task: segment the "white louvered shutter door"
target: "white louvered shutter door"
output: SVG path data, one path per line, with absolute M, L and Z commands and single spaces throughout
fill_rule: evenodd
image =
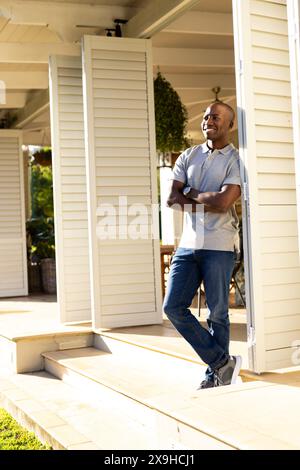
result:
M 153 78 L 151 60 L 151 42 L 146 40 L 86 36 L 83 45 L 84 97 L 86 142 L 88 162 L 88 190 L 89 220 L 91 243 L 91 263 L 93 275 L 92 294 L 94 327 L 115 327 L 156 323 L 162 323 L 159 240 L 153 240 L 151 236 L 146 239 L 119 239 L 120 231 L 126 230 L 126 223 L 120 216 L 124 208 L 119 208 L 120 197 L 126 198 L 129 207 L 133 204 L 143 204 L 147 211 L 141 225 L 149 233 L 151 229 L 151 205 L 157 203 L 157 195 L 153 84 Z M 116 216 L 109 225 L 110 229 L 117 231 L 117 239 L 100 239 L 97 231 L 106 218 L 99 211 L 103 204 L 111 205 L 116 212 Z M 136 217 L 132 206 L 127 218 L 130 225 Z M 153 219 L 157 225 L 158 216 Z
M 243 221 L 248 217 L 249 258 L 250 274 L 250 291 L 249 305 L 251 312 L 250 326 L 255 329 L 255 335 L 251 335 L 250 362 L 252 369 L 258 372 L 295 365 L 295 344 L 300 338 L 300 267 L 298 251 L 295 170 L 293 139 L 287 11 L 286 1 L 282 0 L 235 0 L 233 4 L 235 37 L 237 81 L 237 100 L 240 113 L 239 129 L 240 133 L 241 156 L 245 166 L 245 177 L 248 181 L 248 194 L 247 211 Z
M 287 4 L 289 32 L 289 46 L 291 75 L 291 86 L 293 117 L 293 131 L 295 155 L 300 155 L 300 4 L 298 0 L 290 0 Z M 297 211 L 298 233 L 300 233 L 300 159 L 296 157 L 295 163 L 297 198 Z M 300 240 L 298 237 L 298 242 L 299 256 L 300 254 Z
M 0 130 L 0 297 L 28 295 L 27 272 L 26 235 L 25 217 L 24 184 L 23 165 L 21 144 L 21 135 L 20 131 Z
M 81 57 L 58 57 L 52 56 L 50 61 L 51 130 L 52 134 L 54 194 L 55 214 L 57 279 L 58 300 L 60 309 L 60 318 L 63 323 L 72 322 L 83 322 L 91 320 L 90 284 L 87 209 L 86 174 L 83 114 L 82 77 Z

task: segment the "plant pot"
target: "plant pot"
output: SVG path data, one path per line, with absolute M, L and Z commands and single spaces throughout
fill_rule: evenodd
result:
M 34 263 L 28 262 L 28 283 L 29 293 L 40 292 L 42 291 L 42 287 L 41 274 L 40 266 L 38 263 Z
M 55 294 L 56 292 L 56 268 L 55 259 L 51 258 L 46 258 L 41 260 L 41 267 L 42 281 L 43 291 L 48 294 Z
M 52 162 L 51 152 L 36 152 L 34 155 L 34 164 L 38 164 L 42 166 L 51 166 Z

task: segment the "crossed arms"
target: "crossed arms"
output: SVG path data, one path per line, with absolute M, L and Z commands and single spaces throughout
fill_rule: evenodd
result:
M 207 192 L 201 193 L 193 188 L 186 198 L 182 193 L 185 184 L 179 181 L 173 180 L 169 196 L 167 202 L 167 206 L 171 208 L 174 206 L 175 209 L 181 208 L 181 210 L 187 209 L 188 204 L 193 212 L 197 212 L 197 204 L 204 204 L 204 211 L 223 213 L 227 212 L 241 195 L 241 190 L 239 185 L 231 184 L 224 185 L 219 192 Z

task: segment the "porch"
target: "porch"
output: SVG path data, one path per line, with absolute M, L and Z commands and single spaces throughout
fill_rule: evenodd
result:
M 55 295 L 37 294 L 32 294 L 25 297 L 5 298 L 1 300 L 0 309 L 0 337 L 16 342 L 59 335 L 74 336 L 81 334 L 92 334 L 93 330 L 91 322 L 71 325 L 65 325 L 60 322 L 59 307 Z M 177 332 L 165 315 L 163 313 L 163 323 L 153 325 L 94 330 L 97 333 L 152 350 L 182 358 L 194 363 L 203 364 L 195 352 L 189 345 Z M 243 355 L 243 369 L 248 370 L 248 357 L 246 323 L 247 325 L 246 310 L 242 308 L 230 308 L 229 312 L 231 327 L 231 337 L 230 350 L 232 354 Z M 30 363 L 26 365 L 17 365 L 16 372 L 28 371 L 34 366 Z M 205 326 L 205 308 L 201 308 L 200 320 Z M 191 308 L 192 313 L 198 318 L 198 308 Z
M 234 105 L 237 94 L 241 111 L 251 117 L 240 137 L 247 135 L 249 147 L 241 140 L 241 156 L 245 166 L 245 218 L 252 221 L 246 259 L 256 261 L 249 268 L 252 283 L 249 289 L 249 324 L 253 333 L 249 342 L 254 370 L 261 371 L 289 364 L 298 352 L 295 342 L 299 336 L 299 271 L 296 194 L 291 114 L 286 2 L 246 1 L 237 3 L 235 32 L 238 58 L 234 65 L 231 1 L 211 2 L 209 13 L 207 2 L 191 0 L 171 3 L 197 5 L 185 20 L 163 32 L 167 12 L 161 12 L 160 24 L 141 4 L 153 2 L 125 2 L 141 7 L 142 18 L 133 11 L 113 10 L 112 18 L 126 13 L 135 20 L 129 26 L 121 54 L 112 38 L 110 54 L 101 56 L 105 38 L 96 37 L 100 32 L 93 29 L 96 7 L 104 18 L 103 28 L 110 24 L 103 9 L 90 5 L 88 20 L 78 8 L 66 36 L 55 37 L 48 27 L 60 31 L 55 10 L 51 15 L 41 5 L 27 38 L 22 45 L 8 42 L 2 45 L 2 58 L 8 101 L 2 108 L 2 118 L 8 126 L 7 109 L 18 110 L 14 124 L 15 139 L 11 142 L 3 139 L 4 170 L 14 178 L 20 155 L 20 135 L 25 143 L 50 144 L 48 60 L 51 55 L 53 140 L 56 147 L 56 168 L 58 220 L 59 264 L 62 309 L 60 319 L 55 298 L 35 297 L 2 300 L 0 314 L 1 403 L 19 420 L 57 448 L 77 449 L 110 448 L 274 449 L 299 448 L 299 368 L 279 370 L 257 376 L 248 371 L 245 315 L 231 312 L 232 335 L 231 352 L 243 354 L 244 362 L 240 385 L 195 392 L 205 368 L 164 317 L 162 324 L 152 325 L 161 319 L 159 284 L 160 273 L 159 250 L 153 250 L 152 244 L 104 246 L 96 240 L 96 203 L 109 202 L 114 204 L 118 195 L 128 195 L 131 203 L 156 201 L 153 129 L 153 97 L 141 93 L 153 79 L 148 49 L 137 50 L 132 38 L 157 36 L 154 40 L 154 70 L 159 65 L 189 107 L 189 135 L 198 143 L 198 123 L 205 105 L 212 100 L 211 88 L 217 84 L 222 87 L 221 99 Z M 27 284 L 18 266 L 25 262 L 24 249 L 17 252 L 8 232 L 4 230 L 3 255 L 9 257 L 3 268 L 2 287 L 12 283 Z M 95 60 L 111 60 L 85 70 L 95 80 L 95 96 L 91 96 L 92 86 L 82 86 L 82 65 L 78 41 L 83 36 L 82 23 L 89 25 L 88 49 L 95 54 Z M 91 323 L 68 324 L 93 318 L 94 325 L 115 325 L 114 321 L 137 321 L 151 325 L 106 329 L 93 329 Z M 98 155 L 93 155 L 94 141 L 91 137 L 86 149 L 83 136 L 84 129 L 93 129 L 98 137 Z M 82 101 L 91 102 L 98 97 L 103 98 L 96 111 L 91 108 L 84 121 Z M 14 21 L 29 23 L 24 10 L 14 10 Z M 223 26 L 216 38 L 210 33 L 217 18 Z M 255 77 L 248 67 L 251 53 L 255 53 Z M 88 249 L 88 230 L 93 238 L 93 252 Z M 193 35 L 185 30 L 196 17 Z M 4 179 L 3 188 L 15 192 L 10 182 Z M 42 37 L 29 42 L 37 27 Z M 90 299 L 90 271 L 92 275 L 94 297 Z M 144 118 L 143 128 L 136 132 L 136 122 Z M 245 39 L 245 50 L 239 50 L 241 36 Z M 88 228 L 87 203 L 92 210 Z M 18 185 L 19 208 L 23 192 Z M 124 45 L 127 39 L 132 41 L 133 49 Z M 245 150 L 256 157 L 248 161 Z M 20 240 L 24 246 L 24 222 Z M 92 270 L 88 265 L 89 255 L 94 264 Z M 146 136 L 149 123 L 152 128 L 150 137 Z M 86 179 L 86 156 L 90 165 Z M 284 111 L 286 127 L 281 126 Z M 92 190 L 86 193 L 86 180 Z M 120 117 L 120 98 L 124 106 Z M 237 71 L 238 91 L 234 86 Z M 124 71 L 116 78 L 116 69 Z M 136 91 L 136 81 L 142 89 Z M 245 104 L 243 90 L 247 90 Z M 10 29 L 7 34 L 16 37 Z
M 300 449 L 300 439 L 297 431 L 300 415 L 300 367 L 275 371 L 258 376 L 248 371 L 245 312 L 231 309 L 231 353 L 241 353 L 244 361 L 239 385 L 196 391 L 206 367 L 165 318 L 163 324 L 92 331 L 90 323 L 79 325 L 62 325 L 59 321 L 57 301 L 54 296 L 30 296 L 32 297 L 3 299 L 0 312 L 0 345 L 2 362 L 0 366 L 0 406 L 4 406 L 20 421 L 57 449 L 167 449 Z M 7 358 L 13 357 L 9 371 Z M 12 370 L 16 364 L 19 370 Z M 201 308 L 201 318 L 205 313 Z
M 157 11 L 150 2 L 127 0 L 125 10 L 101 6 L 101 1 L 89 6 L 73 6 L 74 17 L 68 19 L 68 7 L 63 0 L 61 7 L 68 21 L 68 35 L 57 22 L 57 14 L 42 1 L 32 25 L 27 16 L 30 10 L 16 6 L 12 0 L 13 14 L 8 8 L 4 16 L 5 38 L 14 37 L 11 27 L 18 31 L 22 45 L 3 39 L 2 73 L 7 89 L 7 102 L 1 105 L 1 116 L 7 130 L 3 131 L 3 174 L 11 177 L 12 181 L 3 181 L 4 191 L 17 195 L 15 200 L 5 194 L 3 198 L 2 287 L 5 295 L 17 295 L 13 287 L 23 296 L 26 290 L 25 224 L 23 200 L 21 144 L 50 144 L 50 120 L 55 158 L 57 265 L 62 324 L 72 321 L 84 322 L 93 318 L 94 326 L 117 326 L 160 323 L 161 313 L 159 243 L 148 240 L 137 247 L 135 241 L 107 244 L 97 239 L 96 227 L 100 221 L 96 209 L 106 203 L 113 205 L 118 216 L 123 208 L 118 205 L 119 197 L 127 196 L 129 204 L 142 203 L 148 208 L 157 201 L 153 106 L 153 95 L 146 95 L 158 66 L 178 92 L 189 111 L 188 135 L 197 143 L 201 142 L 199 124 L 204 108 L 213 98 L 212 88 L 221 88 L 220 99 L 235 106 L 237 98 L 244 191 L 245 265 L 248 276 L 247 296 L 248 324 L 251 334 L 249 349 L 252 369 L 258 372 L 290 365 L 299 333 L 299 269 L 296 194 L 291 116 L 287 10 L 285 2 L 236 2 L 234 10 L 230 0 L 207 2 L 193 0 L 173 2 Z M 249 50 L 239 50 L 244 32 L 255 37 L 254 51 L 255 88 L 244 80 L 254 74 L 241 67 L 248 62 Z M 129 17 L 123 39 L 105 37 L 105 29 L 114 18 Z M 94 65 L 82 70 L 80 42 L 83 37 L 89 54 L 95 54 Z M 95 80 L 95 96 L 90 95 L 94 88 L 81 81 L 87 74 Z M 252 101 L 244 103 L 243 89 L 251 89 Z M 251 117 L 244 130 L 241 111 Z M 148 43 L 135 38 L 153 37 L 153 47 Z M 16 224 L 20 230 L 18 236 L 19 250 L 15 249 Z M 252 146 L 246 147 L 243 139 L 248 132 Z M 84 132 L 93 128 L 97 142 Z M 103 23 L 95 30 L 94 20 L 97 15 Z M 286 128 L 282 129 L 282 111 L 286 114 Z M 49 55 L 50 59 L 50 100 L 48 89 Z M 231 139 L 238 144 L 236 126 Z M 246 150 L 257 157 L 248 161 Z M 22 23 L 30 25 L 25 35 Z M 21 90 L 22 98 L 17 106 L 16 100 Z M 240 19 L 248 17 L 248 23 L 239 23 Z M 82 26 L 81 21 L 90 28 L 88 32 Z M 278 65 L 283 74 L 277 77 Z M 271 55 L 275 43 L 278 51 Z M 16 213 L 8 204 L 8 198 Z

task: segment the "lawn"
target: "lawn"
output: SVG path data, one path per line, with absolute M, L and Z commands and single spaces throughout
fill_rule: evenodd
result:
M 0 450 L 50 450 L 51 448 L 47 445 L 43 445 L 36 437 L 33 433 L 26 430 L 19 425 L 5 410 L 0 408 Z

